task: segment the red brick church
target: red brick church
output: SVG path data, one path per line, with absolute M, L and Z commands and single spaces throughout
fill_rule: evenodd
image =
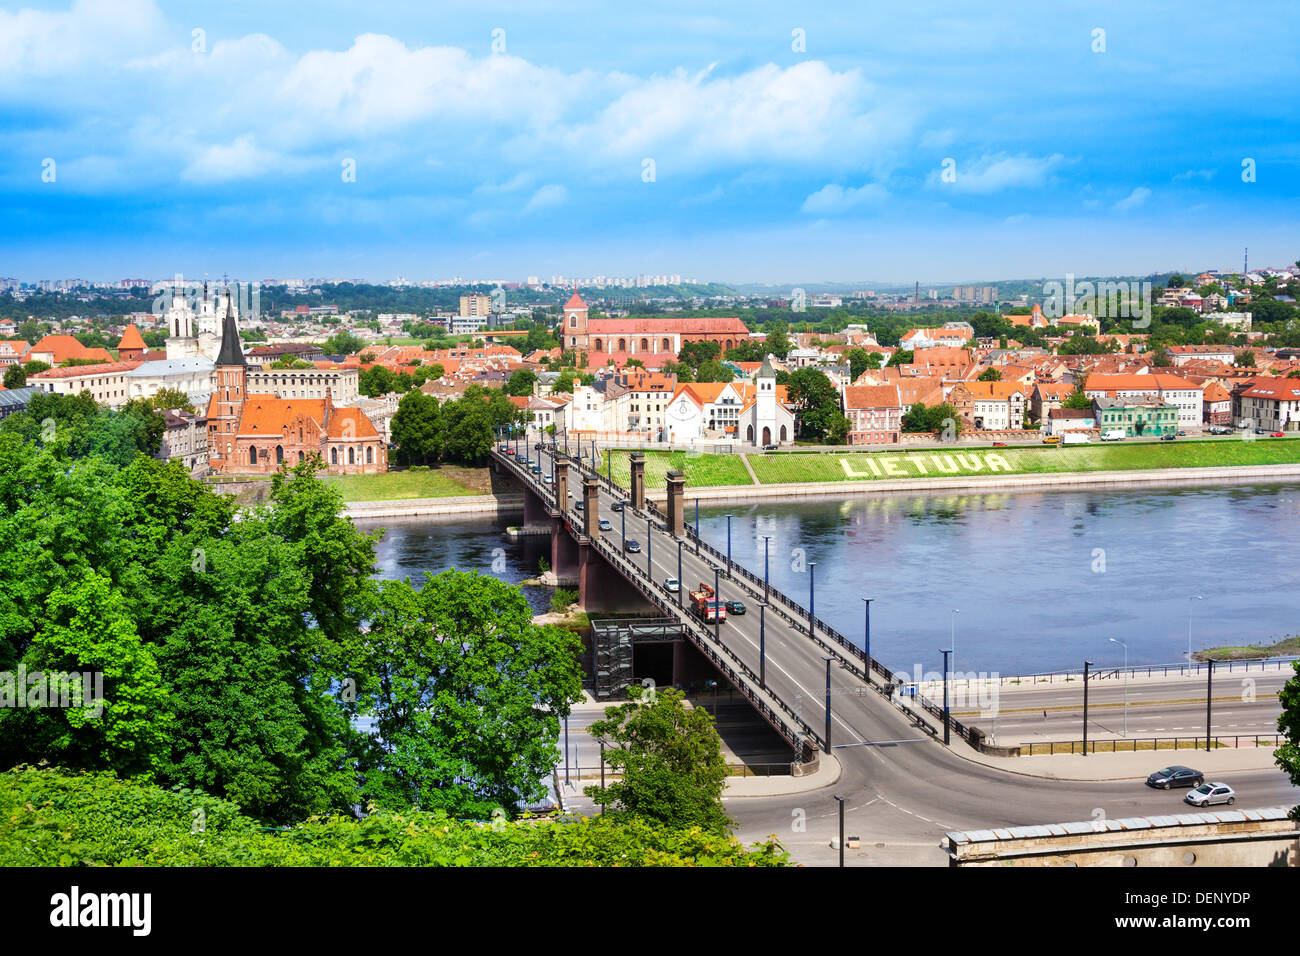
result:
M 749 330 L 740 319 L 733 317 L 699 317 L 683 318 L 665 317 L 589 318 L 589 308 L 576 291 L 564 306 L 561 339 L 564 348 L 587 353 L 587 368 L 594 369 L 608 364 L 612 358 L 616 365 L 623 366 L 629 358 L 636 358 L 652 369 L 674 360 L 682 346 L 688 342 L 705 341 L 718 342 L 723 352 L 749 339 Z
M 323 399 L 283 399 L 273 394 L 246 393 L 247 369 L 232 310 L 228 305 L 223 324 L 221 347 L 215 363 L 214 385 L 207 412 L 209 461 L 212 472 L 238 475 L 274 473 L 282 464 L 295 465 L 315 453 L 320 455 L 329 474 L 377 474 L 387 471 L 387 447 L 382 437 L 360 409 L 335 407 L 328 391 Z

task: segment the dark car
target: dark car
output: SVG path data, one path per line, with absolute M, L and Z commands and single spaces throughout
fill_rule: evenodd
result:
M 534 464 L 531 468 L 532 473 L 541 475 L 542 471 L 540 464 Z
M 611 506 L 611 511 L 617 513 L 623 511 L 623 502 L 619 501 L 615 501 Z
M 1167 790 L 1176 787 L 1197 787 L 1204 783 L 1204 777 L 1202 773 L 1183 766 L 1169 766 L 1149 775 L 1146 782 L 1148 786 Z
M 1169 441 L 1176 440 L 1177 434 L 1170 432 L 1160 436 L 1160 440 L 1165 441 Z
M 778 450 L 779 445 L 773 444 L 770 444 L 762 446 L 762 450 L 765 452 L 770 452 Z
M 745 605 L 741 601 L 735 600 L 725 602 L 728 613 L 735 615 L 744 615 L 746 611 Z
M 639 542 L 633 539 L 629 539 L 624 542 L 624 550 L 629 553 L 639 553 L 641 549 Z
M 584 511 L 584 503 L 582 499 L 578 499 L 575 504 L 575 509 L 579 511 Z

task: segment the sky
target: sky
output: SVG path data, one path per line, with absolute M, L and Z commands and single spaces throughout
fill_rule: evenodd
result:
M 578 2 L 497 3 L 83 0 L 10 6 L 0 1 L 0 276 L 34 279 L 185 276 L 514 279 L 666 272 L 730 283 L 944 282 L 1239 268 L 1246 246 L 1253 266 L 1285 266 L 1300 258 L 1299 18 L 1293 4 L 1087 0 L 799 4 Z

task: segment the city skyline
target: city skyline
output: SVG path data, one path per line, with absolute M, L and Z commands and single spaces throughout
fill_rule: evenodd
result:
M 938 262 L 951 282 L 995 281 L 1008 275 L 1134 274 L 1235 263 L 1248 244 L 1261 265 L 1294 261 L 1295 124 L 1280 117 L 1280 92 L 1296 74 L 1283 4 L 1263 4 L 1253 22 L 1197 16 L 1198 5 L 1075 5 L 1044 12 L 1037 5 L 1011 2 L 993 13 L 955 14 L 930 1 L 888 11 L 812 12 L 731 7 L 708 17 L 681 8 L 621 11 L 617 19 L 584 2 L 545 16 L 494 4 L 430 13 L 411 3 L 360 13 L 331 2 L 306 24 L 291 13 L 237 2 L 215 11 L 189 2 L 68 0 L 0 7 L 0 140 L 9 159 L 0 169 L 0 274 L 202 274 L 204 264 L 220 260 L 231 273 L 372 276 L 690 273 L 733 284 L 857 281 L 930 283 Z M 1226 67 L 1215 53 L 1248 42 L 1253 54 Z

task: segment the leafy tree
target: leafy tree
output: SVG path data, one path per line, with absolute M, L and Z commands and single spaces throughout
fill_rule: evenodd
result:
M 577 379 L 577 374 L 575 369 L 565 369 L 559 375 L 552 387 L 552 392 L 563 393 L 572 393 L 575 382 Z
M 908 350 L 898 349 L 890 357 L 887 363 L 887 367 L 896 367 L 905 364 L 911 364 L 914 360 L 914 350 Z
M 697 369 L 706 362 L 719 360 L 721 353 L 721 348 L 718 343 L 711 341 L 684 342 L 678 353 L 678 360 Z
M 1278 693 L 1282 711 L 1278 719 L 1278 730 L 1287 739 L 1275 751 L 1275 760 L 1278 766 L 1288 774 L 1293 785 L 1300 786 L 1300 662 L 1295 662 L 1292 666 L 1295 673 Z M 1300 805 L 1292 810 L 1292 818 L 1300 819 Z
M 149 399 L 149 403 L 152 408 L 159 411 L 177 409 L 191 414 L 195 412 L 195 408 L 185 393 L 177 389 L 169 388 L 162 388 L 153 396 Z
M 843 356 L 849 361 L 851 378 L 855 381 L 868 369 L 880 369 L 883 357 L 880 353 L 874 352 L 868 353 L 864 348 L 856 347 L 846 351 Z
M 1243 351 L 1236 354 L 1234 361 L 1234 365 L 1240 367 L 1256 367 L 1256 361 L 1255 354 L 1250 351 Z
M 328 338 L 324 347 L 326 353 L 336 355 L 350 355 L 358 352 L 365 347 L 365 342 L 357 336 L 345 330 L 341 330 Z
M 418 462 L 428 465 L 436 460 L 442 449 L 442 436 L 441 419 L 438 400 L 414 388 L 404 395 L 390 424 L 392 438 L 397 447 L 397 457 L 400 463 L 409 465 Z
M 718 360 L 709 360 L 700 364 L 695 373 L 694 380 L 701 383 L 712 382 L 731 382 L 734 376 L 724 368 Z
M 796 405 L 800 435 L 822 441 L 826 439 L 834 424 L 834 416 L 840 414 L 839 393 L 824 373 L 814 368 L 802 368 L 792 373 L 787 387 L 790 400 Z
M 1062 408 L 1079 410 L 1086 409 L 1091 409 L 1093 400 L 1089 398 L 1084 391 L 1081 384 L 1062 402 Z
M 950 403 L 946 402 L 927 408 L 924 403 L 918 402 L 912 406 L 902 419 L 901 430 L 910 433 L 926 432 L 960 434 L 964 427 L 964 423 L 956 408 Z
M 31 376 L 50 369 L 52 366 L 42 361 L 36 360 L 32 360 L 22 364 L 23 371 L 29 376 Z
M 385 807 L 435 809 L 485 818 L 499 807 L 512 814 L 546 794 L 541 780 L 554 766 L 560 721 L 582 694 L 577 659 L 581 640 L 569 630 L 533 625 L 531 609 L 519 590 L 491 576 L 448 570 L 436 576 L 427 574 L 419 592 L 404 580 L 379 584 L 362 661 L 358 711 L 373 714 L 376 728 L 359 755 L 366 797 Z
M 784 324 L 779 324 L 767 331 L 763 348 L 765 352 L 770 354 L 779 360 L 784 360 L 792 349 L 792 345 L 788 335 L 787 329 Z
M 728 773 L 713 719 L 704 708 L 686 709 L 681 692 L 671 688 L 648 694 L 646 688 L 634 685 L 628 690 L 629 703 L 606 708 L 606 719 L 591 724 L 590 733 L 607 744 L 606 761 L 623 778 L 604 787 L 591 786 L 584 792 L 603 808 L 611 808 L 615 817 L 634 816 L 676 828 L 698 827 L 707 833 L 727 833 L 732 824 L 720 800 Z
M 979 374 L 977 380 L 985 382 L 997 382 L 1002 380 L 1002 376 L 1000 371 L 993 367 L 989 367 Z
M 1166 349 L 1162 345 L 1152 351 L 1152 365 L 1155 367 L 1169 367 L 1173 365 L 1172 359 Z
M 505 386 L 506 394 L 514 396 L 532 396 L 537 379 L 536 374 L 530 370 L 521 368 L 514 371 Z
M 15 389 L 25 387 L 27 383 L 27 373 L 21 365 L 13 364 L 6 368 L 3 379 L 3 386 L 7 389 Z

